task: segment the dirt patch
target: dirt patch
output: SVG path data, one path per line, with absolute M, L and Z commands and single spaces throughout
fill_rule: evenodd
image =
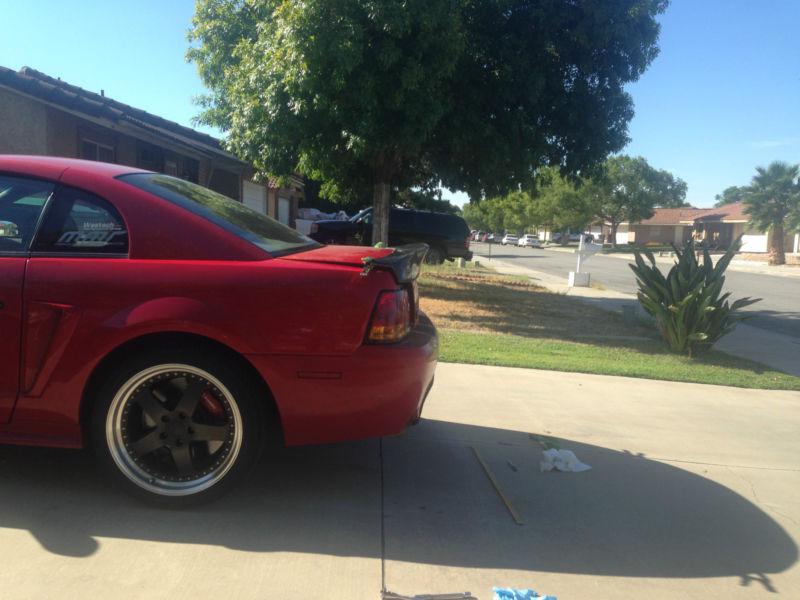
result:
M 572 340 L 624 338 L 633 339 L 649 339 L 654 336 L 651 329 L 625 323 L 620 316 L 593 307 L 564 295 L 552 293 L 523 279 L 515 279 L 476 273 L 425 272 L 420 279 L 421 309 L 427 313 L 438 327 L 468 331 L 506 333 L 533 337 Z

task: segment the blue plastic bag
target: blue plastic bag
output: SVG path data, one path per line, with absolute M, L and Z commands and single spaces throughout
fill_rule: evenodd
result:
M 503 588 L 493 587 L 493 600 L 557 600 L 555 596 L 539 596 L 534 590 L 529 589 Z

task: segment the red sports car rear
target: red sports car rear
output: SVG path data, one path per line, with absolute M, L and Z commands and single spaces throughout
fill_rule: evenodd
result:
M 425 246 L 390 249 L 323 246 L 233 200 L 183 180 L 115 165 L 54 158 L 0 156 L 0 350 L 0 442 L 78 447 L 90 442 L 114 480 L 136 493 L 161 502 L 187 503 L 210 498 L 233 486 L 255 463 L 267 436 L 279 426 L 286 444 L 323 443 L 398 433 L 418 417 L 433 380 L 438 348 L 435 329 L 418 309 L 416 281 Z

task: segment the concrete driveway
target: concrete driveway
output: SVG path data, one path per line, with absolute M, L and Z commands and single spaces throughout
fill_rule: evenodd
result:
M 560 598 L 796 598 L 800 585 L 797 542 L 800 537 L 800 394 L 517 369 L 442 364 L 426 409 L 426 420 L 400 437 L 341 445 L 284 450 L 263 465 L 251 482 L 216 504 L 183 512 L 149 508 L 107 489 L 86 453 L 6 447 L 0 449 L 0 583 L 3 598 L 273 598 L 378 599 L 383 576 L 387 589 L 406 594 L 470 591 L 481 600 L 490 599 L 492 585 L 529 587 Z M 594 468 L 581 474 L 539 473 L 540 444 L 530 435 L 554 437 Z M 524 525 L 517 525 L 475 457 L 476 448 Z

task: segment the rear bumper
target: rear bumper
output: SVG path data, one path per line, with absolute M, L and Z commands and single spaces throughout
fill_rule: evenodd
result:
M 432 385 L 438 357 L 438 339 L 435 328 L 429 319 L 422 313 L 419 323 L 402 343 L 387 345 L 365 345 L 349 356 L 248 355 L 247 357 L 269 384 L 280 413 L 286 445 L 318 444 L 397 434 L 420 417 L 424 402 Z

